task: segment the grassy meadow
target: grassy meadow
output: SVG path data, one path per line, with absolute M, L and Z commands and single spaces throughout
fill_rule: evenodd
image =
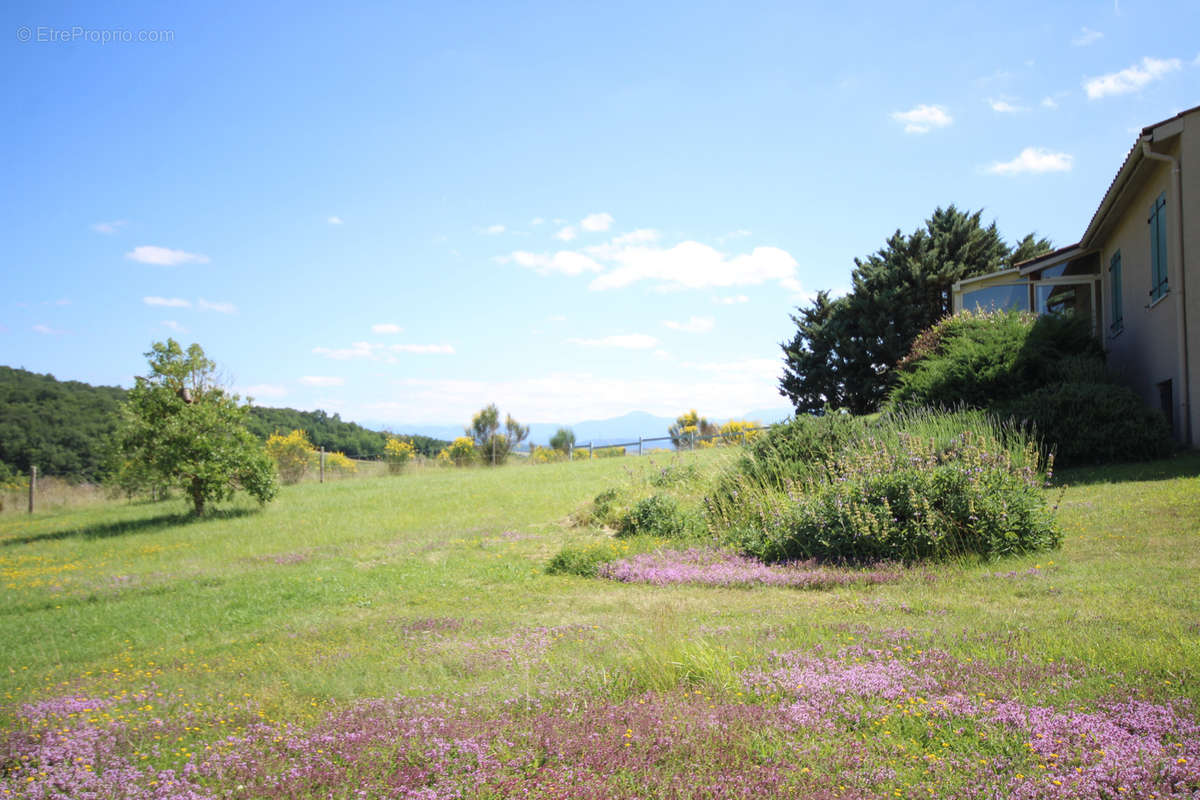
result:
M 644 481 L 668 464 L 683 461 L 710 475 L 732 458 L 732 449 L 493 469 L 442 469 L 289 487 L 267 508 L 235 503 L 203 519 L 190 518 L 183 500 L 138 504 L 113 501 L 0 519 L 0 716 L 6 733 L 0 751 L 1 796 L 54 797 L 975 797 L 1196 797 L 1200 784 L 1200 456 L 1061 474 L 1048 492 L 1065 535 L 1060 551 L 996 561 L 971 560 L 900 570 L 889 582 L 818 589 L 665 585 L 546 574 L 546 564 L 562 547 L 609 541 L 614 548 L 648 549 L 572 521 L 603 489 Z

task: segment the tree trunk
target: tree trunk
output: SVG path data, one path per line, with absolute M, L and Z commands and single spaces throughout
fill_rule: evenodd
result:
M 204 508 L 205 502 L 202 483 L 199 477 L 194 477 L 191 482 L 190 490 L 194 506 L 194 512 L 197 516 L 201 516 L 204 512 Z

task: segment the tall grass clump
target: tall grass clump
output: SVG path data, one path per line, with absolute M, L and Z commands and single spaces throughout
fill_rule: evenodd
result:
M 1058 546 L 1061 536 L 1042 492 L 1051 466 L 1031 437 L 980 412 L 936 413 L 893 414 L 861 422 L 862 427 L 838 449 L 831 447 L 795 472 L 802 477 L 785 480 L 781 489 L 752 471 L 729 477 L 725 485 L 730 495 L 710 498 L 708 508 L 710 524 L 740 551 L 769 562 L 809 558 L 836 562 L 915 561 L 944 559 L 962 555 L 1002 556 Z

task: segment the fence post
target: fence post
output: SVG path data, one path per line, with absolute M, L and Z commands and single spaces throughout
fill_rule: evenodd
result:
M 33 515 L 35 506 L 35 495 L 37 480 L 37 466 L 31 466 L 30 471 L 29 496 L 28 499 L 28 513 Z
M 639 434 L 638 447 L 638 456 L 643 456 L 643 437 Z
M 325 454 L 326 456 L 325 448 L 322 446 L 320 450 L 320 483 L 324 484 L 325 476 Z
M 589 455 L 588 456 L 588 457 L 590 461 L 593 457 L 593 443 L 589 441 L 588 450 Z
M 573 442 L 568 444 L 568 460 L 569 462 L 573 461 L 573 456 L 574 444 Z
M 746 445 L 748 440 L 747 435 L 747 431 L 743 428 L 742 435 L 742 443 L 743 447 Z
M 689 435 L 689 443 L 690 445 L 689 450 L 694 451 L 695 447 L 695 441 L 696 435 L 695 431 L 691 431 Z

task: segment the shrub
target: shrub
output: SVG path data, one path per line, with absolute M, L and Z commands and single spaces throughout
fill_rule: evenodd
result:
M 755 429 L 762 427 L 760 422 L 748 420 L 731 420 L 721 426 L 719 431 L 722 443 L 728 445 L 737 445 L 751 441 L 760 435 L 761 431 Z
M 611 446 L 609 447 L 594 448 L 594 458 L 608 458 L 626 456 L 626 448 L 619 446 Z
M 586 577 L 596 577 L 601 564 L 620 558 L 628 552 L 629 547 L 610 541 L 578 547 L 566 547 L 550 559 L 545 570 L 547 574 L 571 574 Z
M 357 473 L 357 466 L 355 462 L 340 452 L 330 452 L 325 455 L 327 469 L 330 469 L 340 474 L 353 474 Z
M 642 535 L 665 538 L 678 538 L 686 536 L 694 532 L 696 525 L 680 508 L 677 502 L 673 498 L 662 495 L 653 495 L 637 502 L 621 519 L 617 531 L 617 537 Z
M 390 474 L 399 474 L 415 455 L 415 449 L 411 442 L 394 436 L 389 437 L 384 449 L 384 457 Z
M 446 463 L 458 466 L 466 466 L 474 462 L 476 458 L 476 452 L 474 440 L 469 437 L 463 436 L 457 438 L 446 448 L 441 451 L 438 456 L 439 463 Z
M 1161 411 L 1146 406 L 1141 397 L 1127 387 L 1106 383 L 1084 382 L 1066 382 L 1044 387 L 1005 407 L 1005 411 L 1028 426 L 1033 433 L 1054 444 L 1059 464 L 1105 463 L 1160 458 L 1170 455 L 1174 448 L 1169 425 Z
M 663 488 L 686 483 L 696 480 L 699 476 L 699 471 L 695 464 L 690 463 L 684 464 L 674 463 L 661 468 L 650 476 L 647 482 L 656 487 Z
M 870 562 L 892 559 L 907 562 L 973 553 L 986 556 L 1005 555 L 1058 546 L 1061 537 L 1042 492 L 1045 474 L 1040 470 L 1037 444 L 1013 432 L 999 436 L 965 430 L 946 444 L 931 436 L 916 436 L 901 430 L 893 437 L 865 437 L 825 463 L 823 474 L 791 487 L 788 493 L 756 498 L 752 512 L 728 533 L 731 541 L 748 554 L 769 561 L 815 558 L 827 561 Z
M 276 433 L 269 437 L 265 446 L 266 452 L 275 461 L 281 480 L 284 484 L 295 484 L 301 480 L 315 459 L 316 452 L 303 430 L 293 430 L 286 436 Z
M 563 462 L 566 458 L 566 453 L 552 447 L 542 447 L 535 445 L 531 449 L 529 459 L 530 463 L 537 464 L 552 463 Z

